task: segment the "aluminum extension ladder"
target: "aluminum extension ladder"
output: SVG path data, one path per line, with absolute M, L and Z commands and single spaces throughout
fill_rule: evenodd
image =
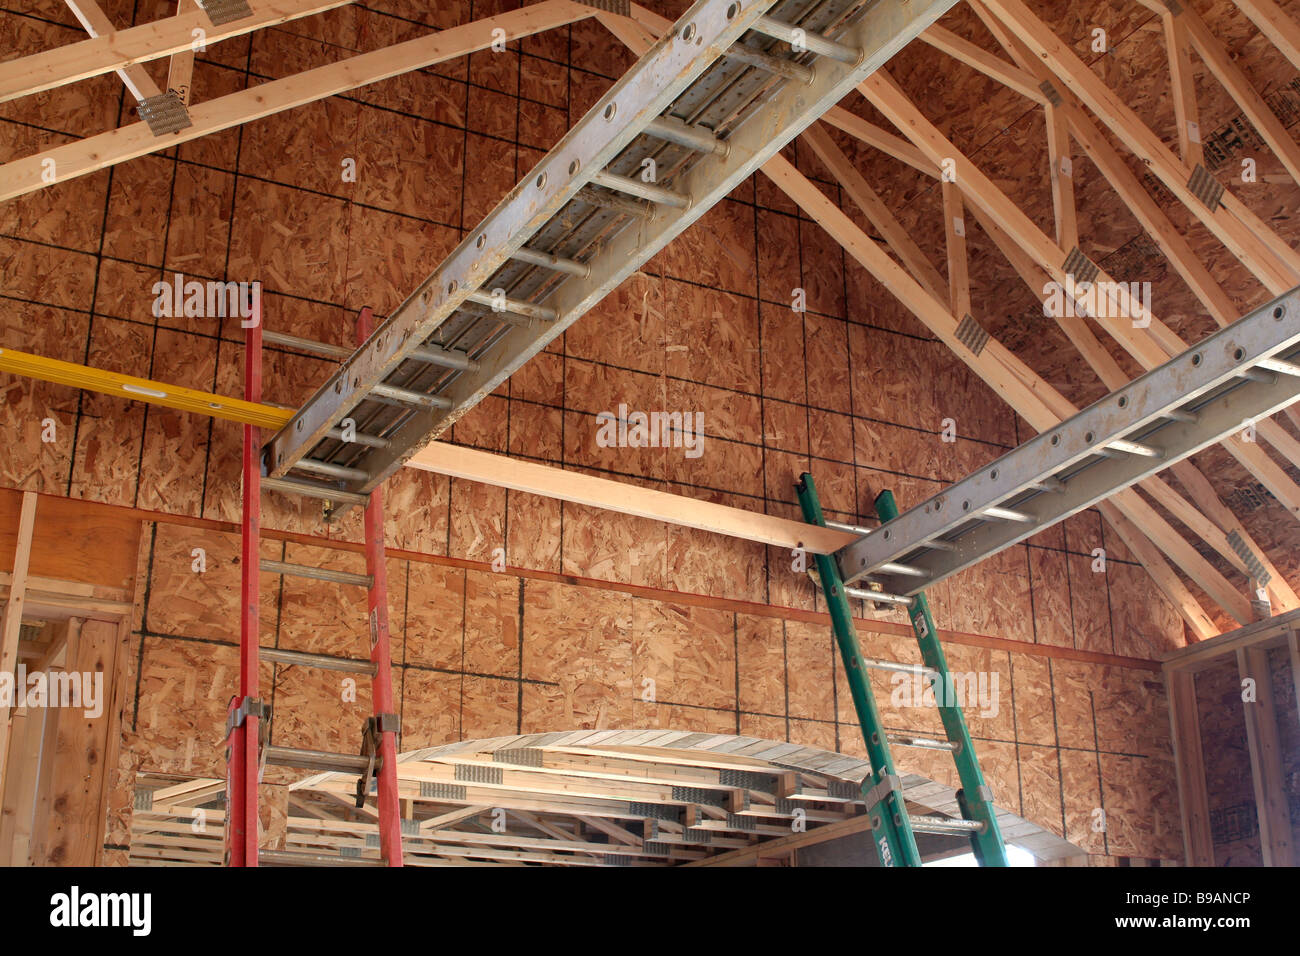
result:
M 352 503 L 364 505 L 366 575 L 260 559 L 260 497 L 262 489 L 320 497 L 327 493 L 322 486 L 263 478 L 260 428 L 243 426 L 240 675 L 239 693 L 230 704 L 226 730 L 227 784 L 226 864 L 231 866 L 284 865 L 403 865 L 396 762 L 400 718 L 394 710 L 384 538 L 383 489 L 377 488 Z M 371 792 L 377 795 L 380 860 L 341 853 L 260 850 L 258 846 L 258 784 L 265 765 L 292 767 L 308 770 L 352 772 L 358 775 L 356 806 L 360 809 Z M 271 709 L 259 696 L 259 661 L 370 675 L 374 713 L 364 722 L 360 755 L 342 754 L 269 745 Z M 347 658 L 260 646 L 259 634 L 259 573 L 300 576 L 368 590 L 369 659 Z M 258 301 L 245 338 L 245 398 L 252 403 L 262 401 L 262 315 Z M 366 307 L 357 318 L 358 342 L 371 334 L 372 312 Z
M 890 601 L 906 606 L 924 663 L 917 665 L 866 658 L 861 653 L 848 600 L 850 596 L 878 601 L 880 593 L 845 587 L 834 555 L 815 555 L 817 569 L 873 772 L 862 786 L 879 859 L 882 866 L 920 866 L 922 862 L 914 833 L 967 834 L 979 865 L 1007 866 L 1006 850 L 996 818 L 991 791 L 985 781 L 960 707 L 955 705 L 954 687 L 925 593 Z M 962 787 L 956 793 L 962 818 L 909 815 L 889 745 L 945 750 L 952 753 Z M 933 688 L 947 740 L 942 741 L 886 732 L 866 672 L 870 668 L 918 675 Z M 796 488 L 806 522 L 822 527 L 835 527 L 861 534 L 867 530 L 825 521 L 812 475 L 804 473 Z M 876 510 L 882 522 L 894 519 L 898 513 L 892 492 L 885 490 L 876 499 Z

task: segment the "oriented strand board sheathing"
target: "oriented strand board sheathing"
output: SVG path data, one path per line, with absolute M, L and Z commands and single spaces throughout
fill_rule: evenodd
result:
M 715 708 L 735 709 L 736 627 L 733 613 L 636 600 L 632 608 L 633 674 L 639 697 L 644 700 L 648 692 L 653 700 Z
M 769 715 L 785 715 L 787 694 L 786 657 L 786 625 L 779 620 L 743 615 L 736 615 L 736 639 L 739 707 L 742 713 Z

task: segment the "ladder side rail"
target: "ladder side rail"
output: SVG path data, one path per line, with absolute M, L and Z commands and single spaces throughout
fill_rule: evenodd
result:
M 370 660 L 376 669 L 372 678 L 373 730 L 378 738 L 377 796 L 381 855 L 389 867 L 402 867 L 401 816 L 396 769 L 397 761 L 397 719 L 392 689 L 391 643 L 384 535 L 383 490 L 381 486 L 371 491 L 363 513 L 367 573 L 373 580 L 367 592 L 368 616 L 370 631 Z M 362 309 L 357 322 L 358 344 L 364 343 L 372 331 L 373 312 L 368 306 Z
M 259 699 L 259 609 L 261 429 L 247 423 L 243 427 L 242 472 L 240 658 L 239 694 L 231 703 L 227 729 L 227 801 L 229 809 L 226 836 L 228 865 L 233 866 L 258 866 L 258 795 L 259 741 L 262 730 L 260 707 L 254 705 Z M 245 328 L 245 400 L 252 402 L 262 401 L 262 318 L 260 297 L 254 297 L 251 323 Z
M 942 648 L 927 597 L 922 591 L 915 596 L 907 611 L 925 665 L 939 675 L 935 689 L 940 717 L 949 741 L 954 745 L 953 755 L 961 785 L 957 798 L 965 818 L 982 824 L 982 830 L 971 833 L 972 846 L 981 866 L 1007 866 L 1005 847 L 996 818 L 991 791 L 984 778 L 963 713 L 956 699 L 954 683 Z M 876 498 L 875 507 L 882 522 L 893 520 L 899 513 L 892 491 L 884 490 Z M 837 567 L 833 558 L 827 562 Z
M 905 805 L 900 779 L 894 765 L 879 712 L 866 672 L 867 666 L 863 659 L 853 624 L 851 610 L 833 556 L 819 554 L 815 557 L 834 631 L 866 746 L 872 770 L 870 789 L 864 784 L 863 790 L 872 824 L 872 834 L 882 866 L 921 866 L 921 860 Z M 825 524 L 813 477 L 805 472 L 796 488 L 806 521 L 822 528 Z

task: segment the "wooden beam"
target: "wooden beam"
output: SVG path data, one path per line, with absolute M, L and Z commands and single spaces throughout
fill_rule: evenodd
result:
M 1280 295 L 1300 282 L 1300 256 L 1229 190 L 1224 192 L 1219 206 L 1213 211 L 1196 196 L 1189 186 L 1192 171 L 1182 164 L 1114 91 L 1108 86 L 1020 0 L 983 0 L 984 4 L 1024 41 L 1036 56 L 1045 61 L 1133 153 L 1139 158 L 1274 295 Z
M 762 857 L 779 856 L 792 850 L 867 831 L 871 828 L 870 815 L 863 814 L 841 821 L 827 824 L 810 829 L 804 832 L 761 842 L 752 846 L 709 857 L 704 860 L 683 865 L 701 867 L 727 867 L 757 865 Z
M 67 5 L 92 38 L 113 39 L 116 34 L 115 28 L 94 0 L 65 0 Z M 139 101 L 155 96 L 160 95 L 161 91 L 146 71 L 140 65 L 129 65 L 116 70 L 130 93 Z
M 1078 220 L 1073 181 L 1073 161 L 1068 123 L 1058 107 L 1048 104 L 1045 110 L 1049 159 L 1049 172 L 1053 202 L 1056 242 L 1059 247 L 1068 250 L 1079 246 Z
M 33 537 L 37 495 L 32 492 L 23 492 L 9 597 L 0 620 L 0 673 L 14 673 L 15 669 Z M 6 779 L 6 762 L 8 757 L 11 713 L 7 707 L 0 710 L 0 793 L 3 793 Z
M 1187 3 L 1173 19 L 1181 21 L 1200 58 L 1227 91 L 1297 184 L 1300 184 L 1300 148 L 1283 123 L 1253 86 L 1246 74 L 1233 61 L 1223 44 L 1216 38 L 1200 15 Z
M 0 103 L 106 73 L 122 70 L 135 64 L 171 55 L 192 48 L 196 41 L 195 30 L 200 31 L 205 45 L 246 34 L 261 28 L 289 21 L 346 5 L 353 0 L 256 0 L 251 4 L 254 15 L 219 26 L 213 25 L 205 13 L 195 9 L 178 16 L 121 30 L 114 34 L 62 46 L 55 49 L 0 63 Z
M 786 548 L 802 547 L 814 553 L 830 553 L 853 539 L 853 535 L 771 515 L 766 515 L 552 467 L 434 441 L 411 458 L 406 466 L 486 484 L 703 530 Z
M 1047 99 L 1032 75 L 977 45 L 936 24 L 921 33 L 919 39 L 1040 105 L 1047 105 Z
M 1300 71 L 1300 26 L 1284 12 L 1274 0 L 1234 0 L 1235 6 L 1248 16 L 1261 31 L 1291 63 L 1296 69 Z
M 1169 652 L 1162 657 L 1162 667 L 1165 672 L 1178 671 L 1193 673 L 1223 664 L 1224 658 L 1246 648 L 1271 648 L 1288 646 L 1289 634 L 1300 629 L 1300 611 L 1292 611 L 1269 618 L 1223 634 L 1211 640 Z
M 1184 22 L 1171 14 L 1167 8 L 1162 8 L 1160 14 L 1165 37 L 1180 154 L 1185 165 L 1192 168 L 1205 162 L 1194 76 L 1190 53 L 1190 42 Z
M 802 138 L 832 175 L 839 181 L 841 187 L 860 209 L 911 273 L 938 302 L 948 302 L 947 283 L 912 237 L 910 231 L 899 222 L 884 202 L 835 143 L 827 130 L 819 123 L 815 123 L 802 134 Z
M 137 122 L 0 166 L 0 200 L 10 199 L 132 159 L 375 82 L 488 48 L 494 41 L 492 32 L 501 28 L 513 40 L 593 16 L 595 9 L 569 0 L 546 0 L 537 4 L 366 53 L 198 104 L 189 110 L 193 126 L 161 137 L 154 135 L 145 122 Z M 42 173 L 52 170 L 48 180 Z
M 924 173 L 932 178 L 939 179 L 941 175 L 939 165 L 931 161 L 919 150 L 909 142 L 865 120 L 844 108 L 836 106 L 832 108 L 821 117 L 822 121 L 841 130 L 858 140 Z
M 947 267 L 949 282 L 948 301 L 952 314 L 956 317 L 963 317 L 970 314 L 972 310 L 964 208 L 961 191 L 956 184 L 945 180 L 941 184 L 945 234 Z
M 1243 702 L 1253 785 L 1259 826 L 1260 842 L 1264 865 L 1290 867 L 1295 865 L 1286 781 L 1282 762 L 1271 670 L 1269 666 L 1267 649 L 1258 647 L 1237 650 L 1238 674 L 1244 680 L 1254 680 L 1255 700 Z
M 194 60 L 194 48 L 191 48 L 173 53 L 170 61 L 167 85 L 168 91 L 175 93 L 186 107 L 190 105 Z M 177 13 L 179 17 L 183 14 L 187 5 L 196 6 L 195 0 L 178 0 Z
M 1214 866 L 1213 844 L 1209 821 L 1208 793 L 1193 674 L 1180 672 L 1166 672 L 1166 680 L 1171 728 L 1171 737 L 1179 796 L 1186 866 Z

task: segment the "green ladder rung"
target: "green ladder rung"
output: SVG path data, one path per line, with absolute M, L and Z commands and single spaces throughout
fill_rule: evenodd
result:
M 864 780 L 863 790 L 872 824 L 873 836 L 882 866 L 921 866 L 921 860 L 885 732 L 867 674 L 867 665 L 860 649 L 845 588 L 833 555 L 817 554 L 815 560 L 872 769 L 869 786 Z M 982 825 L 971 833 L 972 848 L 980 865 L 1006 865 L 1005 850 L 988 787 L 984 781 L 961 710 L 948 702 L 938 707 L 962 784 L 957 796 L 963 818 Z M 946 702 L 953 701 L 952 682 L 925 595 L 919 593 L 908 608 L 925 666 L 938 673 Z M 822 527 L 826 526 L 812 475 L 804 474 L 796 488 L 806 522 Z M 898 515 L 892 493 L 884 491 L 875 504 L 883 522 Z

